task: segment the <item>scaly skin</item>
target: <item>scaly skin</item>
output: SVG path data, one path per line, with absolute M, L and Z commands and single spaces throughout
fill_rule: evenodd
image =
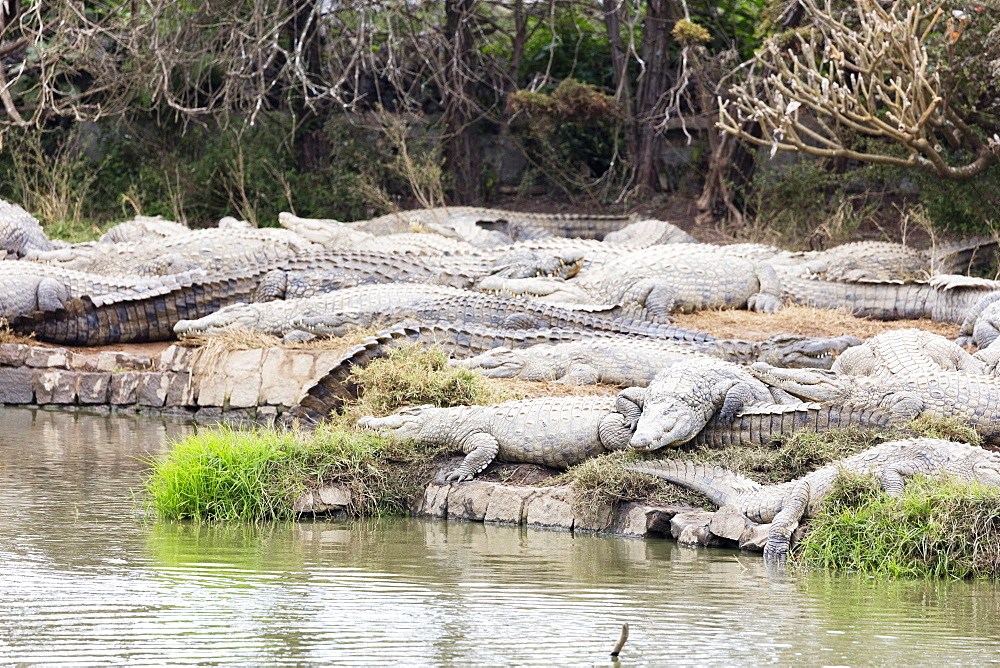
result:
M 0 249 L 19 257 L 33 251 L 48 251 L 53 249 L 57 246 L 48 239 L 37 220 L 18 205 L 0 199 Z
M 920 373 L 928 370 L 961 371 L 968 373 L 987 373 L 987 363 L 975 357 L 953 342 L 939 335 L 917 329 L 903 329 L 885 332 L 849 349 L 839 356 L 830 369 L 836 373 L 846 375 L 878 376 Z
M 537 238 L 539 231 L 558 236 L 588 239 L 599 239 L 634 222 L 636 218 L 632 216 L 517 212 L 504 210 L 473 207 L 439 207 L 398 212 L 367 221 L 358 221 L 350 224 L 358 229 L 377 234 L 390 234 L 420 229 L 442 233 L 448 236 L 458 236 L 483 243 L 494 243 L 505 236 L 509 239 Z M 482 234 L 494 231 L 493 235 Z
M 686 311 L 715 308 L 749 308 L 757 311 L 776 312 L 781 306 L 781 287 L 774 268 L 762 260 L 780 252 L 776 249 L 753 246 L 720 247 L 707 244 L 669 244 L 634 250 L 620 255 L 614 262 L 584 269 L 574 278 L 554 288 L 552 279 L 526 279 L 506 282 L 504 288 L 509 291 L 548 298 L 555 293 L 557 300 L 581 303 L 616 304 L 633 313 L 643 310 L 659 320 L 675 310 Z
M 642 410 L 629 445 L 632 450 L 651 451 L 666 447 L 680 445 L 694 438 L 716 413 L 723 422 L 732 422 L 741 411 L 750 406 L 777 403 L 801 403 L 783 392 L 774 390 L 749 374 L 744 367 L 725 361 L 707 357 L 681 362 L 658 372 L 648 388 L 628 388 L 619 394 L 620 399 L 634 402 Z
M 113 293 L 93 298 L 86 296 L 68 299 L 62 307 L 12 319 L 9 324 L 12 330 L 25 334 L 34 334 L 38 340 L 65 345 L 82 346 L 106 345 L 116 343 L 159 341 L 174 338 L 173 327 L 179 320 L 201 317 L 228 305 L 246 301 L 255 289 L 259 276 L 251 270 L 242 275 L 238 272 L 227 272 L 228 279 L 184 280 L 185 274 L 173 276 L 179 284 L 174 287 L 164 286 L 163 291 L 147 293 L 141 296 Z
M 28 259 L 96 274 L 157 276 L 199 269 L 213 272 L 242 271 L 251 266 L 260 267 L 286 259 L 299 253 L 320 249 L 312 243 L 286 230 L 262 228 L 209 228 L 164 237 L 153 244 L 145 241 L 115 244 L 97 243 L 77 244 L 71 247 L 50 251 L 29 253 Z
M 843 405 L 864 406 L 889 410 L 902 418 L 914 418 L 923 413 L 944 417 L 958 417 L 974 428 L 989 442 L 996 442 L 1000 437 L 1000 381 L 995 377 L 956 371 L 937 371 L 929 370 L 898 375 L 876 376 L 843 376 L 830 371 L 813 369 L 783 369 L 756 362 L 749 368 L 751 373 L 761 381 L 808 401 L 836 401 Z
M 961 323 L 967 312 L 984 296 L 999 289 L 1000 283 L 961 276 L 937 275 L 929 283 L 855 283 L 840 281 L 827 281 L 800 277 L 781 272 L 780 277 L 783 299 L 798 304 L 835 310 L 846 309 L 854 315 L 882 320 L 929 318 L 941 322 Z
M 507 299 L 443 287 L 414 284 L 393 284 L 348 288 L 315 297 L 258 304 L 236 305 L 197 320 L 178 322 L 174 331 L 180 336 L 204 335 L 239 328 L 280 335 L 301 331 L 322 335 L 342 335 L 357 328 L 376 325 L 381 322 L 398 323 L 414 321 L 425 323 L 444 322 L 489 325 L 513 329 L 532 329 L 554 327 L 591 328 L 611 332 L 645 335 L 658 338 L 692 340 L 712 340 L 708 335 L 662 324 L 611 317 L 612 313 L 595 314 L 526 300 Z
M 29 315 L 39 310 L 52 310 L 63 308 L 68 300 L 74 297 L 90 296 L 95 302 L 106 303 L 115 299 L 129 300 L 158 295 L 192 282 L 210 280 L 205 272 L 197 271 L 160 277 L 122 276 L 102 276 L 33 262 L 8 260 L 0 263 L 0 317 L 11 319 L 16 317 Z
M 464 406 L 441 408 L 428 405 L 405 409 L 388 417 L 363 417 L 358 422 L 358 427 L 379 431 L 397 441 L 415 440 L 425 444 L 451 446 L 467 454 L 462 464 L 446 476 L 447 481 L 459 482 L 471 479 L 483 470 L 497 457 L 503 461 L 530 463 L 560 468 L 567 468 L 610 450 L 622 449 L 628 444 L 630 417 L 618 411 L 615 397 L 549 397 L 540 399 L 512 401 L 490 406 Z
M 776 485 L 763 486 L 720 467 L 700 463 L 671 460 L 645 462 L 626 465 L 630 470 L 657 476 L 704 493 L 716 504 L 735 506 L 748 520 L 761 524 L 771 524 L 764 552 L 765 559 L 783 560 L 789 548 L 789 538 L 801 520 L 815 516 L 841 471 L 878 476 L 887 495 L 899 496 L 902 492 L 905 478 L 915 475 L 954 476 L 967 481 L 975 481 L 991 487 L 1000 487 L 1000 455 L 975 446 L 931 438 L 917 438 L 887 442 L 825 466 L 797 480 Z
M 762 360 L 780 366 L 828 368 L 836 355 L 861 341 L 853 337 L 815 338 L 788 335 L 774 337 L 764 342 L 720 340 L 698 344 L 663 341 L 603 338 L 554 344 L 548 343 L 521 349 L 497 348 L 472 358 L 453 362 L 457 366 L 478 369 L 486 376 L 497 378 L 516 378 L 529 381 L 551 381 L 582 385 L 598 383 L 646 387 L 660 369 L 697 357 L 712 357 L 740 363 Z

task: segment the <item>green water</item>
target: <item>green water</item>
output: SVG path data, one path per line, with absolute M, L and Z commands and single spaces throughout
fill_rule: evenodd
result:
M 92 665 L 131 664 L 595 665 L 606 664 L 623 622 L 632 628 L 619 665 L 699 664 L 917 665 L 978 664 L 1000 660 L 1000 593 L 993 583 L 885 581 L 819 572 L 771 572 L 756 555 L 679 547 L 667 540 L 632 540 L 477 524 L 403 519 L 354 522 L 310 522 L 260 526 L 169 524 L 145 519 L 130 490 L 139 486 L 146 458 L 193 426 L 154 418 L 114 417 L 1 408 L 0 427 L 0 663 Z

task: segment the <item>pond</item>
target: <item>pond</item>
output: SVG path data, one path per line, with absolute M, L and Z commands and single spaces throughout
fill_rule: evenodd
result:
M 975 664 L 1000 660 L 1000 592 L 994 583 L 970 582 L 883 581 L 847 574 L 768 569 L 758 555 L 723 550 L 683 548 L 668 540 L 637 540 L 480 524 L 410 519 L 305 522 L 247 526 L 158 522 L 145 514 L 138 491 L 148 459 L 196 426 L 166 418 L 98 415 L 0 407 L 0 663 L 131 664 L 236 664 L 579 665 L 607 664 L 623 623 L 630 624 L 630 636 L 618 665 L 705 664 Z

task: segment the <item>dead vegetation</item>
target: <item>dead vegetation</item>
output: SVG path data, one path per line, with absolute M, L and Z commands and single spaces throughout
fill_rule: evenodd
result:
M 953 339 L 957 337 L 958 325 L 933 321 L 928 319 L 884 321 L 856 317 L 845 311 L 838 311 L 795 305 L 786 305 L 776 313 L 756 313 L 744 309 L 708 310 L 676 315 L 676 324 L 686 328 L 707 332 L 719 338 L 739 338 L 753 340 L 762 340 L 773 334 L 780 333 L 814 336 L 831 336 L 852 335 L 862 339 L 870 338 L 887 331 L 908 328 L 917 328 Z

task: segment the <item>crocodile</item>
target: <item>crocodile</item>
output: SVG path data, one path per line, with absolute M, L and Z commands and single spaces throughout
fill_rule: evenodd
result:
M 659 370 L 685 360 L 701 357 L 714 357 L 744 364 L 756 361 L 764 361 L 777 366 L 800 366 L 828 368 L 836 355 L 862 342 L 854 337 L 817 338 L 789 335 L 775 335 L 764 341 L 719 340 L 702 343 L 683 343 L 666 341 L 601 338 L 554 344 L 546 343 L 522 349 L 499 347 L 469 359 L 451 361 L 453 365 L 477 369 L 487 376 L 497 378 L 516 378 L 529 381 L 550 381 L 581 385 L 599 383 L 627 386 L 647 386 Z
M 529 463 L 559 468 L 567 468 L 609 451 L 624 449 L 629 442 L 631 417 L 621 412 L 616 397 L 591 397 L 577 396 L 509 401 L 489 406 L 460 406 L 444 408 L 427 405 L 404 409 L 387 417 L 362 417 L 357 423 L 359 427 L 380 432 L 397 441 L 415 440 L 427 445 L 450 446 L 468 455 L 457 468 L 446 475 L 447 482 L 469 481 L 497 458 L 503 461 Z
M 601 240 L 607 234 L 620 229 L 637 220 L 636 215 L 604 215 L 519 212 L 487 208 L 456 206 L 400 211 L 369 220 L 349 223 L 357 229 L 377 234 L 390 234 L 418 229 L 430 229 L 449 236 L 465 235 L 490 237 L 481 232 L 495 232 L 491 240 L 497 240 L 504 236 L 509 239 L 526 238 L 525 234 L 538 234 L 533 230 L 541 230 L 555 236 L 572 237 Z
M 696 239 L 675 225 L 668 222 L 655 219 L 641 219 L 618 230 L 605 234 L 602 241 L 607 244 L 626 246 L 634 248 L 642 248 L 655 245 L 678 243 L 699 243 Z
M 11 318 L 8 324 L 13 331 L 34 335 L 38 340 L 62 345 L 89 346 L 134 342 L 160 341 L 175 338 L 173 327 L 180 320 L 202 317 L 228 305 L 245 302 L 256 288 L 260 274 L 252 268 L 245 271 L 228 271 L 224 275 L 189 272 L 174 275 L 157 286 L 147 286 L 143 291 L 115 292 L 102 295 L 73 297 L 63 302 L 61 307 Z
M 990 487 L 1000 487 L 1000 454 L 972 445 L 931 438 L 912 438 L 886 442 L 822 467 L 796 480 L 779 484 L 764 486 L 721 467 L 698 462 L 671 460 L 650 461 L 626 464 L 628 470 L 656 476 L 703 493 L 716 505 L 735 507 L 746 519 L 758 524 L 771 524 L 763 554 L 766 559 L 785 560 L 792 534 L 802 520 L 814 517 L 829 494 L 841 472 L 877 475 L 886 494 L 893 496 L 901 495 L 906 478 L 916 475 L 935 476 L 951 476 L 967 481 L 975 481 Z
M 981 349 L 990 346 L 1000 335 L 1000 296 L 1000 290 L 984 296 L 971 306 L 965 314 L 960 326 L 959 335 L 956 341 L 959 345 L 974 345 Z
M 34 251 L 26 255 L 26 259 L 58 265 L 77 270 L 108 275 L 133 275 L 154 276 L 199 269 L 211 271 L 238 271 L 250 265 L 260 266 L 279 261 L 309 250 L 321 250 L 318 246 L 289 231 L 281 229 L 234 228 L 214 228 L 195 230 L 164 237 L 154 244 L 144 241 L 109 244 L 96 242 L 90 242 L 50 251 Z
M 632 413 L 639 414 L 629 446 L 631 450 L 651 451 L 670 446 L 677 446 L 693 439 L 716 413 L 723 422 L 733 421 L 742 410 L 753 405 L 797 404 L 802 402 L 787 393 L 762 382 L 747 372 L 746 368 L 730 362 L 709 357 L 704 357 L 679 362 L 658 372 L 647 388 L 634 387 L 623 390 L 618 396 L 624 402 L 634 403 L 638 409 Z
M 16 257 L 20 257 L 32 251 L 48 251 L 57 248 L 58 244 L 53 242 L 48 239 L 38 221 L 30 214 L 18 205 L 0 199 L 0 249 Z
M 88 273 L 26 261 L 0 261 L 0 316 L 7 319 L 31 314 L 40 310 L 54 310 L 64 307 L 68 300 L 74 297 L 90 296 L 102 303 L 107 303 L 115 299 L 134 300 L 149 296 L 156 296 L 192 283 L 209 281 L 207 272 L 193 271 L 160 277 L 122 276 L 107 276 Z
M 1000 438 L 1000 379 L 982 374 L 926 369 L 905 374 L 878 376 L 859 376 L 841 375 L 829 370 L 813 369 L 784 369 L 757 362 L 748 367 L 752 375 L 766 383 L 807 401 L 837 402 L 843 405 L 864 406 L 886 409 L 904 419 L 912 419 L 923 413 L 944 417 L 958 417 L 978 431 L 987 442 L 997 442 Z
M 191 230 L 186 225 L 165 219 L 161 216 L 145 216 L 137 215 L 132 219 L 118 224 L 106 230 L 97 241 L 108 244 L 159 240 L 165 237 L 186 233 Z
M 910 328 L 885 332 L 847 350 L 836 359 L 830 369 L 836 373 L 847 375 L 872 376 L 917 373 L 929 370 L 940 370 L 984 374 L 989 372 L 989 366 L 986 361 L 972 355 L 955 343 L 942 336 L 919 329 Z
M 715 308 L 747 308 L 758 311 L 775 312 L 781 307 L 781 288 L 775 268 L 763 260 L 781 252 L 774 248 L 750 245 L 719 246 L 687 243 L 652 246 L 621 253 L 611 262 L 583 268 L 575 278 L 557 283 L 558 279 L 530 278 L 495 282 L 490 288 L 561 301 L 620 305 L 629 313 L 644 312 L 649 319 L 662 319 L 675 310 L 686 311 Z
M 251 304 L 237 304 L 196 320 L 187 320 L 176 323 L 175 332 L 180 336 L 207 335 L 237 328 L 248 329 L 281 336 L 296 332 L 339 336 L 359 328 L 410 321 L 431 322 L 457 322 L 491 325 L 513 329 L 560 327 L 591 328 L 611 332 L 646 335 L 655 338 L 701 341 L 712 339 L 709 335 L 665 324 L 615 317 L 616 309 L 604 309 L 594 312 L 566 308 L 530 300 L 503 298 L 440 286 L 399 283 L 348 288 L 307 298 Z
M 281 261 L 263 277 L 252 301 L 310 297 L 348 287 L 395 282 L 415 282 L 473 290 L 480 281 L 489 276 L 518 277 L 543 275 L 566 277 L 578 272 L 580 254 L 565 250 L 561 254 L 523 249 L 490 254 L 483 253 L 430 256 L 380 250 L 332 250 L 304 253 Z
M 796 304 L 835 310 L 845 310 L 856 316 L 884 320 L 929 318 L 940 322 L 961 323 L 969 310 L 983 297 L 1000 289 L 1000 282 L 958 275 L 942 274 L 933 276 L 929 282 L 898 283 L 871 283 L 821 280 L 780 272 L 779 276 L 783 299 Z

